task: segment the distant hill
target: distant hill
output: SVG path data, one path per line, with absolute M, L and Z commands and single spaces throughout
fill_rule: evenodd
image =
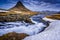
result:
M 0 8 L 0 12 L 9 12 L 5 9 L 4 9 Z

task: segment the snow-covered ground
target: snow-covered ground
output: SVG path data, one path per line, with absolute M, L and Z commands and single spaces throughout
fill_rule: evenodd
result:
M 10 12 L 5 10 L 4 10 L 0 10 L 0 12 Z
M 51 19 L 44 17 L 43 20 L 51 22 L 55 21 L 59 21 L 57 20 Z
M 38 34 L 31 36 L 25 38 L 24 40 L 60 40 L 60 21 L 55 21 L 51 23 L 50 24 L 43 32 L 42 32 Z

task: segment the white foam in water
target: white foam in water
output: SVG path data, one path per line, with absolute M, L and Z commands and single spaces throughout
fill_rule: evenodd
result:
M 46 26 L 44 23 L 35 21 L 32 19 L 30 20 L 34 23 L 36 24 L 31 24 L 23 22 L 5 22 L 5 25 L 7 26 L 2 26 L 5 28 L 0 29 L 0 36 L 7 33 L 11 32 L 24 33 L 31 35 L 34 35 L 42 31 Z M 35 19 L 37 17 L 36 15 Z M 40 18 L 39 16 L 38 18 Z M 38 20 L 38 19 L 37 18 L 37 20 Z M 39 19 L 39 21 L 40 21 L 40 20 Z M 1 23 L 0 22 L 0 24 L 1 24 Z
M 18 27 L 15 27 L 3 29 L 0 29 L 0 35 L 1 35 L 11 32 L 24 33 L 28 33 L 26 34 L 32 35 L 36 34 L 42 30 L 44 26 L 45 27 L 47 26 L 42 23 L 37 23 L 39 24 L 29 25 L 28 26 L 22 25 Z M 11 24 L 17 24 L 15 23 L 11 22 L 13 23 Z

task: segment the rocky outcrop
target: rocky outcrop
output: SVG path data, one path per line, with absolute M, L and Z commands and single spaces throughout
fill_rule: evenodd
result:
M 6 34 L 2 36 L 0 36 L 0 40 L 21 40 L 30 35 L 23 33 L 18 33 L 12 32 L 7 34 Z

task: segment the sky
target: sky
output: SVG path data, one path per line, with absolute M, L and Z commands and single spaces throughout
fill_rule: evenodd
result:
M 25 7 L 33 11 L 43 11 L 47 10 L 52 11 L 60 11 L 60 0 L 0 0 L 0 8 L 5 9 L 9 9 L 16 5 L 17 2 L 20 1 L 24 4 Z

